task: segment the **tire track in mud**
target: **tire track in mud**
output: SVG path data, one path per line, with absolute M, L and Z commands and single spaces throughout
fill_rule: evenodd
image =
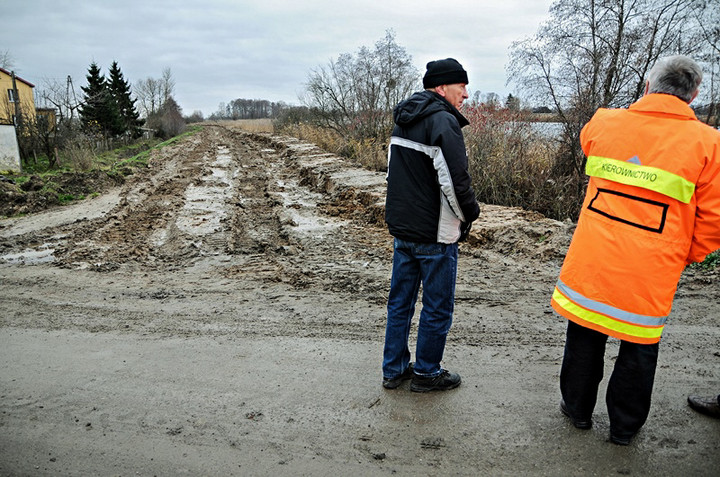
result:
M 39 229 L 28 235 L 0 240 L 3 252 L 44 245 L 49 259 L 66 268 L 98 271 L 131 270 L 180 270 L 204 261 L 219 269 L 225 277 L 246 278 L 274 283 L 281 282 L 300 289 L 315 287 L 328 291 L 345 291 L 382 298 L 388 259 L 388 236 L 378 222 L 382 206 L 378 198 L 384 188 L 382 175 L 349 167 L 342 160 L 311 145 L 290 138 L 255 135 L 224 125 L 208 125 L 196 134 L 153 153 L 146 170 L 133 175 L 122 188 L 116 205 L 106 214 L 89 220 L 67 223 L 52 230 Z M 368 184 L 377 191 L 375 195 L 367 193 Z
M 84 273 L 74 289 L 48 271 L 46 278 L 48 292 L 35 300 L 11 302 L 31 287 L 36 274 L 27 271 L 27 280 L 4 280 L 8 292 L 0 300 L 4 309 L 15 310 L 5 322 L 24 324 L 24 310 L 31 306 L 53 319 L 32 326 L 130 330 L 152 333 L 221 335 L 234 332 L 272 336 L 324 336 L 336 338 L 375 339 L 383 334 L 384 308 L 390 277 L 393 243 L 383 224 L 384 174 L 363 170 L 310 144 L 288 137 L 247 133 L 229 124 L 210 124 L 193 135 L 153 153 L 146 171 L 131 176 L 115 197 L 103 202 L 104 213 L 88 210 L 95 202 L 90 201 L 63 209 L 66 217 L 41 224 L 42 214 L 0 229 L 0 252 L 22 264 L 20 256 L 33 254 L 59 267 Z M 470 345 L 502 346 L 509 344 L 557 345 L 563 321 L 554 316 L 548 300 L 572 231 L 572 224 L 553 221 L 519 209 L 485 205 L 467 243 L 461 244 L 456 297 L 456 319 L 449 340 Z M 717 288 L 717 279 L 710 284 L 698 283 L 702 276 L 679 292 L 695 296 Z M 694 312 L 698 319 L 704 324 L 709 318 Z
M 382 309 L 386 300 L 392 257 L 392 241 L 383 224 L 385 175 L 353 166 L 315 146 L 287 137 L 251 134 L 227 125 L 207 125 L 194 135 L 154 153 L 145 172 L 134 175 L 121 190 L 116 206 L 102 217 L 64 225 L 52 244 L 56 264 L 66 268 L 102 272 L 128 272 L 144 288 L 148 294 L 135 297 L 145 307 L 133 312 L 130 305 L 119 311 L 113 303 L 131 298 L 120 288 L 102 299 L 135 329 L 145 312 L 159 306 L 166 310 L 142 326 L 150 332 L 188 333 L 194 326 L 203 333 L 224 333 L 235 327 L 246 333 L 349 336 L 356 337 L 381 335 L 384 312 L 368 314 L 367 307 Z M 472 344 L 505 342 L 515 335 L 512 322 L 488 329 L 481 318 L 515 302 L 544 296 L 542 286 L 531 280 L 526 287 L 517 278 L 518 269 L 506 276 L 514 260 L 487 254 L 507 223 L 490 223 L 479 227 L 471 243 L 463 244 L 457 294 L 458 310 L 471 318 L 459 320 L 452 339 Z M 71 289 L 36 304 L 50 315 L 54 306 L 66 316 L 65 325 L 107 329 L 120 328 L 120 321 L 102 322 L 106 303 L 94 308 L 77 296 L 67 304 L 62 297 L 83 293 Z M 232 290 L 216 294 L 213 282 L 229 279 L 235 288 L 260 289 L 253 298 L 236 307 Z M 207 303 L 187 304 L 186 296 L 214 296 L 218 306 L 207 312 Z M 170 272 L 204 276 L 204 280 L 188 280 L 185 276 L 162 279 L 164 286 L 158 289 L 156 275 Z M 337 311 L 338 300 L 346 306 Z

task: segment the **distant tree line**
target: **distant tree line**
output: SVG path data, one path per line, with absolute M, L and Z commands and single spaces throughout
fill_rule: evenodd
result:
M 208 118 L 212 120 L 227 120 L 277 118 L 290 107 L 285 102 L 271 102 L 267 100 L 238 98 L 227 103 L 220 103 L 218 110 Z

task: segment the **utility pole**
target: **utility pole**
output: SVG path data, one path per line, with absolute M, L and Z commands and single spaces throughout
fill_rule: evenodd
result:
M 12 71 L 11 74 L 14 100 L 15 104 L 15 112 L 14 123 L 17 128 L 21 123 L 21 110 L 19 94 L 17 87 L 16 81 L 16 77 L 14 71 Z

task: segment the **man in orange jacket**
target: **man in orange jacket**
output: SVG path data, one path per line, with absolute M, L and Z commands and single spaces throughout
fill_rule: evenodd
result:
M 680 275 L 687 264 L 702 261 L 707 254 L 720 247 L 720 132 L 698 121 L 689 105 L 697 95 L 702 73 L 697 63 L 683 55 L 660 60 L 649 73 L 644 96 L 627 109 L 599 109 L 581 131 L 581 144 L 587 159 L 586 172 L 590 177 L 582 210 L 551 301 L 554 309 L 569 320 L 560 380 L 562 397 L 561 410 L 577 428 L 589 430 L 603 372 L 605 348 L 608 336 L 621 340 L 618 356 L 608 384 L 606 399 L 610 422 L 610 441 L 626 446 L 645 422 L 649 412 L 660 337 L 670 309 Z

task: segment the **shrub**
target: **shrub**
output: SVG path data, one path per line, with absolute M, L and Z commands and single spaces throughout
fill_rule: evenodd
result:
M 702 262 L 692 264 L 691 267 L 711 271 L 716 269 L 720 267 L 720 250 L 717 250 L 707 255 L 704 261 Z
M 555 174 L 555 165 L 559 151 L 557 143 L 552 137 L 539 131 L 533 124 L 529 113 L 499 108 L 493 105 L 475 104 L 463 108 L 463 113 L 471 123 L 464 129 L 470 171 L 478 201 L 490 204 L 518 207 L 539 212 L 546 216 L 560 220 L 577 217 L 582 200 L 578 201 L 575 182 L 571 176 Z
M 90 146 L 79 141 L 76 141 L 66 147 L 64 151 L 66 158 L 66 160 L 71 169 L 78 171 L 88 171 L 93 167 L 95 160 L 95 156 Z
M 159 111 L 149 115 L 146 122 L 147 127 L 156 131 L 157 135 L 165 140 L 179 135 L 185 131 L 186 125 L 181 113 L 181 109 L 172 97 L 168 97 L 163 104 Z

